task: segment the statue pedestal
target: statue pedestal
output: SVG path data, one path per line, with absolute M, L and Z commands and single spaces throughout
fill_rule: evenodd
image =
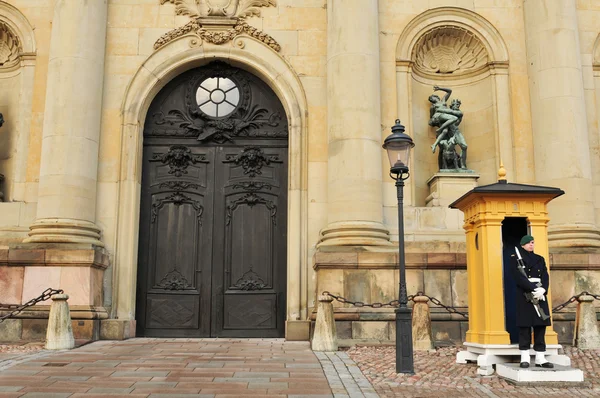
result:
M 433 175 L 427 182 L 430 193 L 425 200 L 427 207 L 446 207 L 466 193 L 476 187 L 479 175 L 469 169 L 464 171 L 453 171 L 445 172 L 441 171 Z

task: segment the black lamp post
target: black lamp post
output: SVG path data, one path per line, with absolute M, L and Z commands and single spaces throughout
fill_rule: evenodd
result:
M 411 150 L 415 145 L 411 137 L 404 133 L 405 128 L 398 118 L 391 129 L 393 133 L 384 140 L 383 148 L 387 151 L 390 162 L 390 175 L 396 182 L 398 205 L 399 263 L 399 307 L 395 310 L 396 318 L 396 372 L 414 374 L 412 335 L 412 309 L 407 306 L 408 299 L 407 294 L 405 268 L 404 229 L 403 216 L 403 194 L 404 182 L 409 176 L 409 160 Z

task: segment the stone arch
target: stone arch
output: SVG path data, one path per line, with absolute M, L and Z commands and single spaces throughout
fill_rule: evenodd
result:
M 406 27 L 401 34 L 399 38 L 396 50 L 396 62 L 412 62 L 412 57 L 415 47 L 421 39 L 431 31 L 445 27 L 448 27 L 464 31 L 478 40 L 484 47 L 490 58 L 489 63 L 495 64 L 498 63 L 508 63 L 508 50 L 498 30 L 487 20 L 475 12 L 461 8 L 455 7 L 441 7 L 426 11 L 413 19 Z
M 307 241 L 307 102 L 301 83 L 292 68 L 277 52 L 258 40 L 243 36 L 226 45 L 217 45 L 200 41 L 197 37 L 184 36 L 158 49 L 140 67 L 127 88 L 122 105 L 121 168 L 119 183 L 119 203 L 118 207 L 112 316 L 125 320 L 134 320 L 140 198 L 143 126 L 147 111 L 154 97 L 171 79 L 185 71 L 201 66 L 218 59 L 254 73 L 272 88 L 284 107 L 288 118 L 289 132 L 288 244 L 287 266 L 288 277 L 287 300 L 287 321 L 305 319 L 307 315 L 306 291 L 307 287 L 307 274 L 305 270 L 308 250 Z
M 8 134 L 4 135 L 5 141 L 1 143 L 0 147 L 5 148 L 6 153 L 0 153 L 0 167 L 5 175 L 4 188 L 5 200 L 16 201 L 25 201 L 25 187 L 32 103 L 36 47 L 35 37 L 33 28 L 22 12 L 12 5 L 0 0 L 0 74 L 1 88 L 10 90 L 15 95 L 0 105 L 3 109 L 5 122 L 3 129 L 8 130 Z
M 427 149 L 435 139 L 431 140 L 431 131 L 423 119 L 428 106 L 426 102 L 433 85 L 461 88 L 462 93 L 468 92 L 467 97 L 477 104 L 462 103 L 466 113 L 478 107 L 485 110 L 485 130 L 476 125 L 477 139 L 469 143 L 469 119 L 465 116 L 465 122 L 461 126 L 467 129 L 466 139 L 471 149 L 467 163 L 474 163 L 484 183 L 493 182 L 500 159 L 512 170 L 514 170 L 511 103 L 510 98 L 509 63 L 508 49 L 499 31 L 487 20 L 475 12 L 457 7 L 440 7 L 425 11 L 410 21 L 400 35 L 396 48 L 396 68 L 398 103 L 398 115 L 404 115 L 410 131 L 420 148 L 415 150 L 415 155 L 411 160 L 415 173 L 411 188 L 413 202 L 417 206 L 423 206 L 433 197 L 426 182 L 436 171 L 437 159 L 431 157 L 431 149 Z M 494 155 L 475 157 L 471 155 L 483 152 Z M 484 94 L 481 100 L 474 100 L 476 93 Z M 475 142 L 480 146 L 479 151 L 472 146 Z
M 34 55 L 36 50 L 35 38 L 33 28 L 25 16 L 15 7 L 9 4 L 4 1 L 0 0 L 0 25 L 3 25 L 17 37 L 19 41 L 20 50 L 21 54 L 18 56 L 23 57 L 29 55 Z

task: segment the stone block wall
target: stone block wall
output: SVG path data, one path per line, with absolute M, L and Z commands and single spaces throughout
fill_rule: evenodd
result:
M 318 294 L 327 291 L 334 295 L 343 297 L 351 301 L 367 303 L 386 303 L 398 299 L 398 256 L 396 252 L 320 252 L 315 255 L 314 259 L 318 277 Z M 468 292 L 466 258 L 464 253 L 422 253 L 406 252 L 407 291 L 409 295 L 422 291 L 428 296 L 437 298 L 442 304 L 453 307 L 464 314 L 468 312 Z M 395 315 L 392 308 L 380 308 L 360 307 L 333 301 L 338 337 L 342 345 L 355 344 L 359 342 L 391 344 L 395 339 Z M 550 255 L 551 306 L 555 307 L 583 291 L 600 294 L 600 278 L 596 270 L 600 257 L 596 254 L 577 254 L 555 253 Z M 436 346 L 463 343 L 469 322 L 459 315 L 450 313 L 429 301 L 433 339 Z M 560 344 L 572 344 L 575 320 L 576 302 L 553 315 L 553 328 L 557 333 Z M 407 250 L 415 251 L 419 246 L 408 241 Z M 600 301 L 596 300 L 593 305 L 600 311 Z M 310 319 L 315 320 L 316 314 L 313 309 Z

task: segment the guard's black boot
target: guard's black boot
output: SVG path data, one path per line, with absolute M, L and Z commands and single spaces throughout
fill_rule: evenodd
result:
M 529 350 L 520 350 L 521 357 L 520 362 L 520 367 L 523 368 L 529 368 L 530 364 L 530 359 Z
M 536 352 L 536 356 L 535 361 L 536 367 L 549 368 L 553 368 L 554 366 L 552 363 L 548 362 L 545 358 L 545 352 Z

